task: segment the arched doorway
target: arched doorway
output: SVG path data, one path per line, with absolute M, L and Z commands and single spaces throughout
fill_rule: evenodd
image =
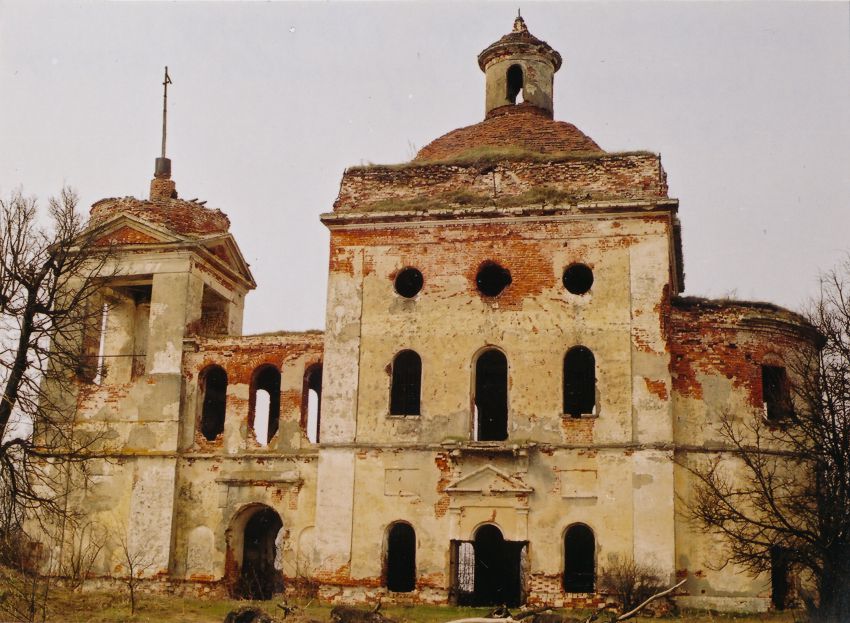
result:
M 232 577 L 232 595 L 237 598 L 245 599 L 264 600 L 271 599 L 273 594 L 283 592 L 283 577 L 280 568 L 275 564 L 278 556 L 278 542 L 283 523 L 278 513 L 268 506 L 258 504 L 247 508 L 237 515 L 228 533 L 228 555 L 235 559 L 236 564 L 232 568 L 236 577 Z
M 386 566 L 386 588 L 393 592 L 410 592 L 414 590 L 416 581 L 416 538 L 414 528 L 405 522 L 395 522 L 389 529 L 387 535 Z
M 527 541 L 507 541 L 498 527 L 489 523 L 478 528 L 472 541 L 453 541 L 452 546 L 453 588 L 453 599 L 458 605 L 479 606 L 505 605 L 511 607 L 517 607 L 523 603 L 523 561 L 527 545 Z
M 564 538 L 564 564 L 563 587 L 566 593 L 589 593 L 595 591 L 595 538 L 592 530 L 584 524 L 574 524 L 567 529 Z

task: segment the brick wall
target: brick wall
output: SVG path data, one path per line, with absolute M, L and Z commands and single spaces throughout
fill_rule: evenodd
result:
M 516 198 L 542 188 L 565 194 L 575 201 L 594 200 L 653 200 L 667 197 L 666 176 L 657 155 L 644 153 L 627 154 L 609 154 L 591 158 L 573 159 L 547 163 L 505 161 L 490 165 L 430 164 L 399 167 L 381 166 L 351 168 L 345 172 L 334 208 L 336 212 L 368 211 L 388 206 L 390 210 L 403 208 L 405 202 L 421 202 L 425 199 L 445 199 L 449 205 L 453 193 L 463 193 L 501 200 Z

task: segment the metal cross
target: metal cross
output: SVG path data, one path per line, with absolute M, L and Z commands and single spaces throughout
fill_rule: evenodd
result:
M 164 88 L 163 103 L 163 113 L 161 157 L 166 158 L 166 139 L 167 117 L 167 88 L 169 84 L 172 84 L 168 71 L 168 67 L 165 66 L 164 80 L 162 84 Z

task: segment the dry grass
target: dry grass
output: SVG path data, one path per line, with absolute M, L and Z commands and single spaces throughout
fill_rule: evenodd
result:
M 52 623 L 221 623 L 228 612 L 252 602 L 229 600 L 220 601 L 143 595 L 139 601 L 137 614 L 130 616 L 128 598 L 121 592 L 91 592 L 79 593 L 56 589 L 51 592 L 51 614 L 47 620 Z M 460 618 L 485 615 L 489 609 L 428 606 L 385 606 L 381 611 L 388 617 L 400 623 L 442 623 Z M 661 621 L 688 623 L 793 623 L 801 619 L 800 613 L 791 612 L 750 615 L 723 614 L 704 612 L 685 612 L 676 617 L 664 617 Z M 310 621 L 330 621 L 330 606 L 311 604 L 306 609 L 285 619 L 287 623 L 306 623 Z M 269 613 L 279 617 L 278 601 L 253 602 Z M 558 611 L 576 618 L 586 616 L 587 611 Z M 638 617 L 634 621 L 658 621 L 658 619 Z
M 350 167 L 350 171 L 374 168 L 383 168 L 397 170 L 413 167 L 436 165 L 480 166 L 502 162 L 518 161 L 540 163 L 595 160 L 602 158 L 637 156 L 656 156 L 653 152 L 639 150 L 639 151 L 611 152 L 579 151 L 542 153 L 515 146 L 489 146 L 485 145 L 468 149 L 456 155 L 444 159 L 422 160 L 414 160 L 409 162 L 389 165 L 370 164 L 361 166 Z
M 527 206 L 551 206 L 575 203 L 579 201 L 596 200 L 604 200 L 606 197 L 589 193 L 575 194 L 547 185 L 535 187 L 518 195 L 493 197 L 489 194 L 471 193 L 467 191 L 452 191 L 429 197 L 418 197 L 406 200 L 388 199 L 357 207 L 357 211 L 380 212 L 417 211 L 426 211 L 440 209 L 455 209 L 485 207 L 505 208 Z

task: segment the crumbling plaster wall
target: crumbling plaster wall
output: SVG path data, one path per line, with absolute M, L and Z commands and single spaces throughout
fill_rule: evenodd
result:
M 383 560 L 379 555 L 390 523 L 407 520 L 417 532 L 417 598 L 430 601 L 447 599 L 450 538 L 469 539 L 481 523 L 496 522 L 509 540 L 530 540 L 532 598 L 566 600 L 560 585 L 564 532 L 570 523 L 588 523 L 597 535 L 597 560 L 610 553 L 647 554 L 672 577 L 674 570 L 673 470 L 670 453 L 642 445 L 669 444 L 672 439 L 669 364 L 662 314 L 667 308 L 671 277 L 671 215 L 664 212 L 538 218 L 432 221 L 333 227 L 326 345 L 326 373 L 345 388 L 344 399 L 335 411 L 335 448 L 321 448 L 318 496 L 352 508 L 325 521 L 335 558 L 320 570 L 327 597 L 348 601 L 382 589 Z M 509 361 L 509 439 L 499 447 L 519 446 L 517 452 L 470 453 L 474 356 L 488 345 L 503 349 Z M 562 391 L 563 356 L 570 347 L 583 344 L 597 357 L 597 407 L 595 416 L 576 419 L 563 416 Z M 420 416 L 389 415 L 390 365 L 396 353 L 410 347 L 422 357 L 422 395 Z M 523 482 L 531 491 L 460 494 L 447 489 L 487 465 Z M 484 298 L 475 288 L 475 275 L 484 261 L 496 261 L 511 271 L 512 283 L 498 298 Z M 594 287 L 584 296 L 568 294 L 561 282 L 563 270 L 574 261 L 588 264 L 594 271 Z M 422 291 L 412 300 L 393 292 L 396 273 L 411 265 L 425 276 Z M 337 474 L 328 492 L 321 462 L 333 453 L 327 474 Z M 353 495 L 336 490 L 352 479 Z M 552 491 L 560 492 L 562 503 L 552 503 Z
M 78 506 L 108 536 L 108 543 L 97 565 L 97 572 L 121 574 L 126 571 L 120 560 L 118 537 L 123 538 L 131 552 L 144 552 L 144 576 L 167 574 L 172 563 L 172 540 L 178 445 L 183 395 L 183 339 L 201 317 L 201 303 L 205 286 L 226 294 L 223 284 L 190 251 L 151 251 L 134 249 L 115 253 L 115 270 L 108 266 L 103 273 L 113 275 L 109 284 L 149 283 L 151 287 L 150 311 L 146 318 L 117 313 L 108 321 L 103 354 L 107 367 L 105 376 L 99 384 L 83 382 L 79 385 L 76 434 L 100 436 L 98 449 L 110 455 L 110 461 L 92 461 L 93 486 L 84 488 Z M 130 336 L 130 328 L 115 325 L 121 321 L 147 321 L 145 362 L 130 373 L 118 376 L 122 363 L 113 364 L 115 373 L 110 380 L 109 363 L 140 354 L 124 347 Z M 244 291 L 237 289 L 229 293 L 234 307 L 231 317 L 240 312 Z
M 719 458 L 731 480 L 744 477 L 747 471 L 732 453 L 723 451 L 730 445 L 720 432 L 720 418 L 731 415 L 741 426 L 763 421 L 761 364 L 785 366 L 793 382 L 797 358 L 815 347 L 817 337 L 804 320 L 797 315 L 769 305 L 684 299 L 673 302 L 670 321 L 670 339 L 677 462 L 675 478 L 677 521 L 676 537 L 677 577 L 688 580 L 684 588 L 688 595 L 680 600 L 684 605 L 736 610 L 765 610 L 770 606 L 771 586 L 769 573 L 754 577 L 733 563 L 719 568 L 729 553 L 722 537 L 705 533 L 698 524 L 688 520 L 688 507 L 693 502 L 696 479 L 685 467 L 705 466 Z
M 485 112 L 489 112 L 498 107 L 515 104 L 507 98 L 508 89 L 507 78 L 508 69 L 513 65 L 519 65 L 523 72 L 523 86 L 522 93 L 524 101 L 544 109 L 551 115 L 553 107 L 553 90 L 554 68 L 551 61 L 542 59 L 537 53 L 515 53 L 506 58 L 495 59 L 489 63 L 485 71 L 486 79 Z
M 264 504 L 277 512 L 283 523 L 283 533 L 279 541 L 282 570 L 286 578 L 309 577 L 313 551 L 302 551 L 309 540 L 302 538 L 315 524 L 315 491 L 317 480 L 317 449 L 308 439 L 304 430 L 306 398 L 303 394 L 305 373 L 311 366 L 322 362 L 323 334 L 317 331 L 228 338 L 197 338 L 187 343 L 184 364 L 185 387 L 175 514 L 173 576 L 201 581 L 216 581 L 237 574 L 241 558 L 241 535 L 234 522 L 245 512 Z M 279 431 L 266 445 L 259 444 L 249 424 L 249 398 L 253 373 L 263 365 L 272 365 L 281 372 Z M 212 441 L 205 440 L 199 429 L 201 412 L 199 384 L 200 373 L 210 365 L 219 365 L 226 371 L 228 378 L 224 433 Z

